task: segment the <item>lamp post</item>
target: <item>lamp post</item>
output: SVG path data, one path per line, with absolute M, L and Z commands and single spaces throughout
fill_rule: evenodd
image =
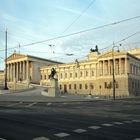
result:
M 118 49 L 118 53 L 119 51 L 119 47 L 117 45 L 116 47 L 113 41 L 112 54 L 113 59 L 112 66 L 112 77 L 113 85 L 112 83 L 113 89 L 113 99 L 114 101 L 116 97 L 116 93 L 114 92 L 116 92 L 115 85 L 116 81 L 115 80 L 115 63 L 114 52 L 114 48 L 117 47 Z
M 5 32 L 5 85 L 4 89 L 7 90 L 8 90 L 7 83 L 7 29 Z

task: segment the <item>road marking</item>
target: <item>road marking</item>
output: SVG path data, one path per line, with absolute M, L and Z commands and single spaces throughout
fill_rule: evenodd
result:
M 19 103 L 13 103 L 6 106 L 10 107 L 14 106 L 24 103 L 22 102 L 17 102 Z
M 74 129 L 76 130 L 72 130 L 77 133 L 82 133 L 88 131 L 84 129 Z
M 132 121 L 122 121 L 125 123 L 132 123 Z
M 33 140 L 51 140 L 49 138 L 43 137 L 36 137 L 38 138 L 33 138 Z
M 134 122 L 140 122 L 140 120 L 131 120 Z
M 133 140 L 140 140 L 140 138 L 136 138 Z
M 102 124 L 100 125 L 107 126 L 113 126 L 113 124 L 109 124 L 105 123 L 106 124 Z
M 52 104 L 53 103 L 47 103 L 48 106 Z
M 121 122 L 114 122 L 114 124 L 120 125 L 124 123 Z
M 30 107 L 38 103 L 36 102 L 32 102 L 34 103 L 31 103 L 25 106 L 26 107 Z
M 98 129 L 102 127 L 99 126 L 91 126 L 87 128 L 94 129 Z
M 53 135 L 60 137 L 65 137 L 70 135 L 71 134 L 63 133 L 60 133 L 56 134 Z
M 63 103 L 64 105 L 68 103 Z

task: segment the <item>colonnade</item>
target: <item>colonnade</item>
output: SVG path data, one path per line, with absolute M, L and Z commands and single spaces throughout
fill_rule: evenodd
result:
M 9 63 L 7 65 L 7 78 L 8 82 L 16 81 L 20 81 L 29 80 L 30 71 L 29 70 L 29 61 L 27 60 L 25 61 L 24 61 Z
M 128 72 L 128 59 L 126 58 L 114 58 L 114 69 L 115 75 L 120 75 L 129 73 Z M 100 76 L 105 75 L 112 75 L 113 63 L 113 59 L 108 59 L 110 60 L 101 60 L 100 59 L 99 64 L 97 69 L 99 70 L 98 73 L 99 71 L 98 75 Z

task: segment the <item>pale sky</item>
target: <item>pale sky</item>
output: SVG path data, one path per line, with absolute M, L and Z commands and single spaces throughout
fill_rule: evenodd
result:
M 114 42 L 116 42 L 136 32 L 140 31 L 140 18 L 121 23 L 96 30 L 94 30 L 80 34 L 75 35 L 38 44 L 22 47 L 23 45 L 53 38 L 60 36 L 65 35 L 100 26 L 140 15 L 140 0 L 0 0 L 0 69 L 4 69 L 4 66 L 2 58 L 4 58 L 5 38 L 5 31 L 7 28 L 8 34 L 8 56 L 12 54 L 15 49 L 18 53 L 19 51 L 18 45 L 21 44 L 20 53 L 31 55 L 64 62 L 68 62 L 73 61 L 76 59 L 86 59 L 86 57 L 89 52 L 90 48 L 94 48 L 98 44 L 99 50 L 108 46 Z M 140 43 L 140 34 L 135 36 L 122 42 L 122 48 L 124 49 L 128 48 L 139 47 Z M 72 53 L 72 57 L 65 54 Z M 66 30 L 69 25 L 72 26 Z M 52 47 L 49 47 L 51 43 Z M 75 21 L 76 17 L 78 19 Z M 9 49 L 14 47 L 14 49 Z

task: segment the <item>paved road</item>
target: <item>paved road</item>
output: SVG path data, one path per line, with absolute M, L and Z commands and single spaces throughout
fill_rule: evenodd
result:
M 61 139 L 70 140 L 78 140 L 76 139 L 83 140 L 140 140 L 140 104 L 139 100 L 134 99 L 132 100 L 128 99 L 126 100 L 116 100 L 118 101 L 105 100 L 99 101 L 97 100 L 89 102 L 64 102 L 60 103 L 50 102 L 0 102 L 0 140 L 57 140 Z

